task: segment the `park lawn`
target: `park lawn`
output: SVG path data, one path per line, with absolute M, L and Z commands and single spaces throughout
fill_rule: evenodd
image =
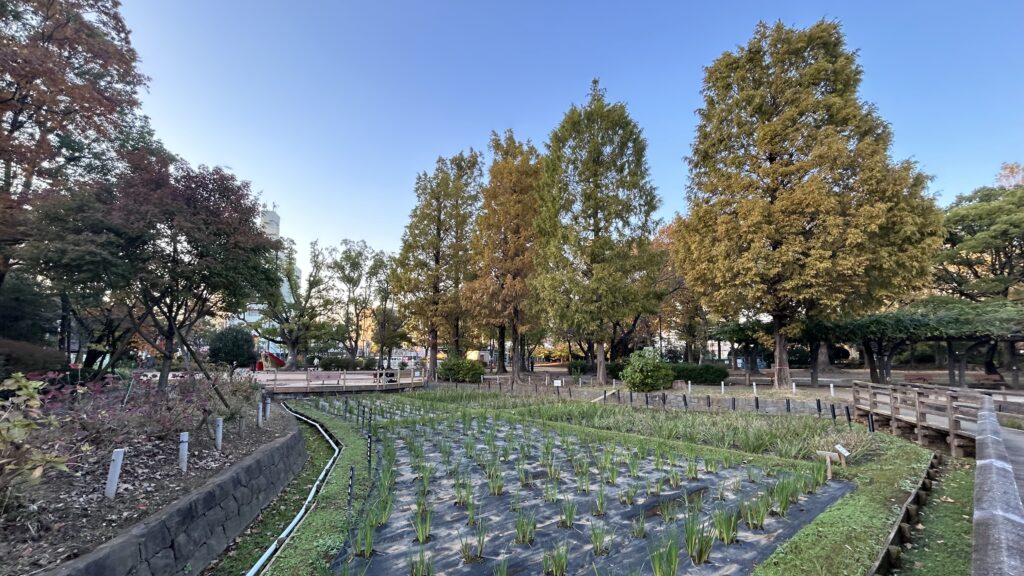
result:
M 973 459 L 952 459 L 944 468 L 927 505 L 921 509 L 919 527 L 914 529 L 914 546 L 903 555 L 904 566 L 897 574 L 919 576 L 962 576 L 970 574 L 972 554 L 972 527 L 975 463 Z
M 292 520 L 300 509 L 314 483 L 333 453 L 331 447 L 317 430 L 299 421 L 299 426 L 303 433 L 307 452 L 309 456 L 301 471 L 285 488 L 277 498 L 267 506 L 243 534 L 214 564 L 203 573 L 213 576 L 234 576 L 246 573 Z
M 347 496 L 350 466 L 355 466 L 355 485 L 353 489 L 353 506 L 358 510 L 370 487 L 366 466 L 366 440 L 354 423 L 342 420 L 316 409 L 310 403 L 297 403 L 288 405 L 295 411 L 316 420 L 340 442 L 341 453 L 333 471 L 327 479 L 313 507 L 264 572 L 264 576 L 288 576 L 298 574 L 329 574 L 327 567 L 343 544 L 348 529 Z
M 884 433 L 876 433 L 877 451 L 870 460 L 840 472 L 840 476 L 855 483 L 858 487 L 817 517 L 792 538 L 783 544 L 754 572 L 755 576 L 784 576 L 796 574 L 849 575 L 862 575 L 867 572 L 879 555 L 904 502 L 929 465 L 932 452 L 909 442 Z

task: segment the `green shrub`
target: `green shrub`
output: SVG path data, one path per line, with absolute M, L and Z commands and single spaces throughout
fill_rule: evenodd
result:
M 40 449 L 31 443 L 30 433 L 41 427 L 55 424 L 55 420 L 43 416 L 40 409 L 42 404 L 38 394 L 44 383 L 28 380 L 20 373 L 15 373 L 11 378 L 4 380 L 0 384 L 0 449 L 0 493 L 5 494 L 13 493 L 16 497 L 22 486 L 40 481 L 46 467 L 55 467 L 65 470 L 63 460 Z
M 608 379 L 621 379 L 623 371 L 628 364 L 628 362 L 610 362 L 605 365 Z
M 330 356 L 321 358 L 320 367 L 321 370 L 329 371 L 352 370 L 354 365 L 351 358 L 344 356 Z
M 457 382 L 467 382 L 476 383 L 480 382 L 484 372 L 483 366 L 478 362 L 471 360 L 453 358 L 449 358 L 439 365 L 438 370 L 438 376 L 440 380 L 451 380 Z
M 26 373 L 61 370 L 67 367 L 64 354 L 58 350 L 20 341 L 0 339 L 0 379 L 16 372 Z
M 213 362 L 232 366 L 232 370 L 238 367 L 249 367 L 255 364 L 258 358 L 250 331 L 242 326 L 231 326 L 217 332 L 210 338 L 209 353 L 209 359 Z
M 696 384 L 717 384 L 724 380 L 728 377 L 728 370 L 722 366 L 710 364 L 692 364 L 683 363 L 679 364 L 670 364 L 671 368 L 674 373 L 674 380 L 689 381 Z
M 632 390 L 645 392 L 664 389 L 671 386 L 673 379 L 673 371 L 670 365 L 663 362 L 659 359 L 657 352 L 653 348 L 635 352 L 630 357 L 629 363 L 622 372 L 622 379 Z
M 595 365 L 585 360 L 571 360 L 568 365 L 568 370 L 570 375 L 593 374 L 595 370 Z

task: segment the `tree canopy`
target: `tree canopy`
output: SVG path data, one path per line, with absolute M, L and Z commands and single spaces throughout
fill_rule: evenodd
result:
M 549 138 L 541 183 L 538 221 L 541 267 L 538 283 L 540 298 L 551 323 L 582 339 L 591 340 L 595 343 L 598 381 L 605 381 L 605 344 L 609 339 L 613 322 L 628 315 L 649 300 L 642 289 L 654 286 L 648 280 L 660 267 L 660 253 L 652 248 L 652 241 L 658 222 L 653 215 L 661 202 L 650 180 L 646 156 L 646 141 L 638 124 L 630 116 L 625 104 L 607 102 L 604 91 L 595 79 L 586 105 L 571 107 Z
M 924 192 L 928 179 L 911 161 L 894 162 L 889 156 L 892 132 L 873 107 L 857 95 L 862 73 L 836 22 L 821 21 L 805 29 L 760 23 L 748 43 L 722 55 L 706 69 L 703 89 L 704 105 L 698 110 L 699 122 L 690 157 L 689 215 L 677 226 L 677 255 L 687 282 L 713 311 L 728 318 L 761 313 L 772 318 L 775 338 L 776 383 L 789 382 L 786 336 L 801 316 L 829 318 L 866 311 L 927 284 L 931 255 L 941 238 L 941 218 L 932 198 Z

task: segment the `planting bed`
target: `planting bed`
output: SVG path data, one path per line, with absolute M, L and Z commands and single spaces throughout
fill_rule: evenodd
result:
M 353 521 L 355 526 L 333 565 L 335 572 L 372 575 L 423 574 L 675 574 L 672 561 L 694 574 L 748 574 L 782 543 L 853 487 L 849 482 L 824 482 L 824 464 L 761 458 L 742 453 L 694 447 L 678 443 L 655 443 L 653 448 L 635 436 L 553 426 L 509 413 L 498 415 L 461 410 L 437 412 L 410 409 L 407 403 L 378 399 L 320 406 L 347 418 L 358 418 L 373 410 L 375 491 Z

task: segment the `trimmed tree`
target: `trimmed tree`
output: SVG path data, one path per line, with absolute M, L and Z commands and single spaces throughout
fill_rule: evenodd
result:
M 211 361 L 228 365 L 230 365 L 232 374 L 236 368 L 253 365 L 258 360 L 252 336 L 249 330 L 241 326 L 230 326 L 215 333 L 210 340 L 208 356 Z
M 776 386 L 790 383 L 786 340 L 800 318 L 825 319 L 874 308 L 924 284 L 929 279 L 929 265 L 941 239 L 941 216 L 925 189 L 928 179 L 911 161 L 894 162 L 889 158 L 892 132 L 873 107 L 857 97 L 862 73 L 836 22 L 821 21 L 804 30 L 760 23 L 748 44 L 726 53 L 706 68 L 698 128 L 689 162 L 691 177 L 687 196 L 691 211 L 676 229 L 676 257 L 688 283 L 712 311 L 726 317 L 761 315 L 771 318 L 774 342 Z

